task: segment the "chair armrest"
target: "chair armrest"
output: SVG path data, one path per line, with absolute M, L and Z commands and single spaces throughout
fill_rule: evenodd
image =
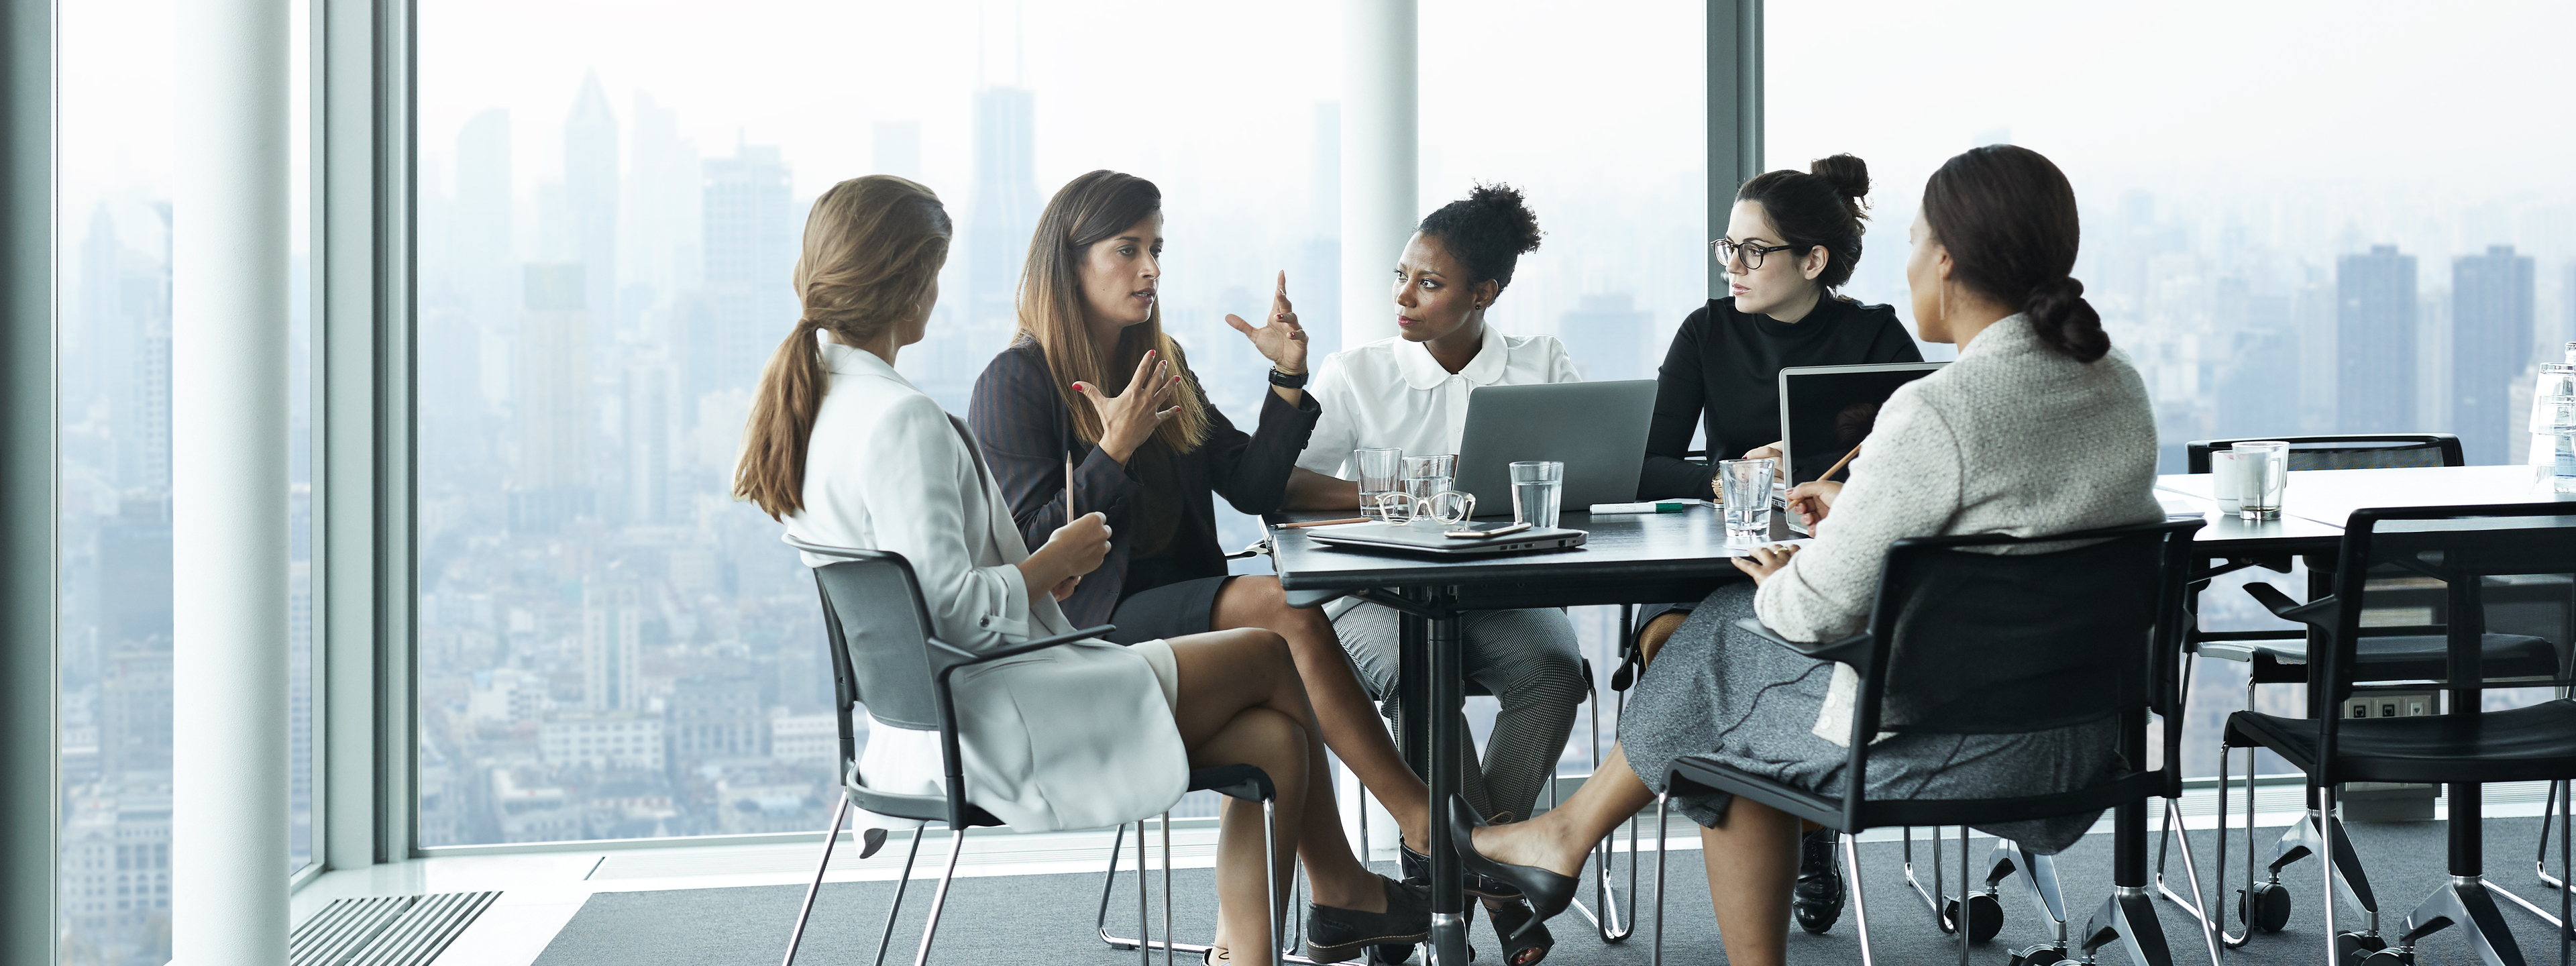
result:
M 2339 619 L 2339 601 L 2331 596 L 2303 604 L 2294 601 L 2283 592 L 2266 583 L 2250 582 L 2243 589 L 2280 619 L 2307 624 L 2321 631 L 2331 632 Z
M 982 652 L 968 652 L 932 638 L 930 643 L 953 653 L 967 655 L 966 659 L 941 667 L 937 673 L 938 681 L 944 685 L 951 674 L 961 668 L 1021 655 L 1087 639 L 1096 638 L 1114 631 L 1116 625 L 1099 625 L 1062 635 L 1034 640 Z
M 1867 673 L 1873 661 L 1873 635 L 1866 630 L 1832 642 L 1808 643 L 1788 640 L 1756 619 L 1744 618 L 1736 621 L 1736 626 L 1776 644 L 1811 658 L 1852 665 L 1856 671 Z

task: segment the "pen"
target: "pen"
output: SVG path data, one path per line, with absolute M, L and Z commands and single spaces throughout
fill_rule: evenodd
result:
M 1370 522 L 1368 517 L 1353 518 L 1279 524 L 1275 525 L 1275 529 L 1293 529 Z

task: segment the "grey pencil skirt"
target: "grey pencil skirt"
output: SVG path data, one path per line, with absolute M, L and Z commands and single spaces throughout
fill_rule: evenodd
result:
M 1812 734 L 1833 677 L 1833 663 L 1810 659 L 1734 627 L 1736 619 L 1754 616 L 1752 582 L 1724 586 L 1699 603 L 1642 676 L 1620 726 L 1621 743 L 1631 768 L 1650 789 L 1664 792 L 1672 762 L 1686 755 L 1707 755 L 1735 768 L 1816 792 L 1839 792 L 1847 778 L 1848 750 Z M 1871 745 L 1866 775 L 1872 798 L 1982 798 L 2056 793 L 2096 784 L 2124 769 L 2115 752 L 2116 723 L 2106 720 L 2020 735 L 1899 734 Z M 2095 813 L 1976 827 L 2048 855 L 2074 844 L 2100 815 Z M 1710 793 L 1673 797 L 1670 806 L 1704 827 L 1720 825 L 1734 796 Z

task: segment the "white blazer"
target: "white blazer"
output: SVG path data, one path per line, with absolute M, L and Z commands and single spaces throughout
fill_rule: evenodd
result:
M 1034 606 L 1017 565 L 1029 555 L 1004 499 L 964 423 L 950 415 L 877 356 L 823 338 L 821 351 L 831 377 L 808 443 L 802 511 L 786 519 L 788 536 L 808 543 L 888 551 L 905 556 L 920 582 L 936 635 L 945 643 L 976 651 L 1075 630 L 1043 590 Z M 1187 753 L 1151 665 L 1125 647 L 1094 639 L 959 671 L 952 679 L 968 800 L 1023 832 L 1112 826 L 1162 812 L 1180 797 L 1188 782 Z M 937 733 L 878 724 L 871 727 L 858 767 L 865 784 L 887 792 L 941 794 L 943 769 Z M 830 558 L 806 554 L 807 566 L 828 565 Z M 880 827 L 899 820 L 861 816 Z

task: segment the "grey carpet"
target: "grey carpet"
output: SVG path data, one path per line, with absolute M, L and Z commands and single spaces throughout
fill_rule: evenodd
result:
M 802 887 L 776 886 L 594 894 L 537 960 L 538 966 L 765 966 L 779 962 Z M 1039 957 L 1058 962 L 1119 966 L 1136 961 L 1136 953 L 1107 949 L 1092 933 L 1099 895 L 1097 874 L 958 879 L 932 955 L 942 964 L 1017 962 Z M 2384 929 L 2389 933 L 2446 875 L 2443 822 L 2351 825 L 2357 850 L 2381 898 Z M 1956 962 L 1956 940 L 1935 930 L 1927 909 L 1904 885 L 1896 843 L 1862 846 L 1877 961 L 1894 964 Z M 831 883 L 822 889 L 799 961 L 813 965 L 870 963 L 893 884 Z M 1697 853 L 1678 851 L 1669 878 L 1667 960 L 1681 965 L 1724 962 Z M 2290 868 L 2284 878 L 2296 899 L 2296 912 L 2284 933 L 2258 935 L 2227 959 L 2242 964 L 2321 963 L 2317 862 L 2309 858 Z M 1604 945 L 1580 916 L 1570 911 L 1551 923 L 1558 942 L 1546 966 L 1646 966 L 1651 960 L 1652 913 L 1641 911 L 1638 935 L 1622 945 Z M 2496 882 L 2553 909 L 2559 895 L 2540 886 L 2530 870 L 2537 819 L 2493 819 L 2484 823 L 2488 873 Z M 2110 890 L 2110 836 L 2096 834 L 2058 858 L 2075 932 Z M 1973 962 L 2002 964 L 2012 949 L 2049 938 L 2047 923 L 2007 886 L 2002 934 L 1972 950 Z M 1204 939 L 1212 925 L 1210 871 L 1176 871 L 1176 922 L 1183 939 Z M 1791 931 L 1792 963 L 1857 963 L 1852 918 L 1849 913 L 1825 936 Z M 888 961 L 907 964 L 914 950 L 935 880 L 915 880 Z M 2559 961 L 2553 929 L 2508 903 L 2503 914 L 2534 964 Z M 2195 925 L 2172 902 L 2157 903 L 2178 964 L 2208 960 Z M 2420 964 L 2473 963 L 2464 946 L 2443 932 L 2419 946 Z M 1110 904 L 1112 927 L 1132 936 L 1136 900 L 1129 871 Z M 1472 940 L 1489 958 L 1496 947 L 1490 927 L 1479 917 Z M 2210 834 L 2196 836 L 2204 880 L 2213 873 Z M 1639 882 L 1652 904 L 1652 851 Z M 2241 830 L 2229 877 L 2241 882 Z M 2183 889 L 2182 862 L 2175 858 L 2168 881 Z M 2127 961 L 2114 945 L 2100 957 L 2105 964 Z M 2266 856 L 2276 829 L 2257 836 Z M 1918 869 L 1929 870 L 1918 839 Z

